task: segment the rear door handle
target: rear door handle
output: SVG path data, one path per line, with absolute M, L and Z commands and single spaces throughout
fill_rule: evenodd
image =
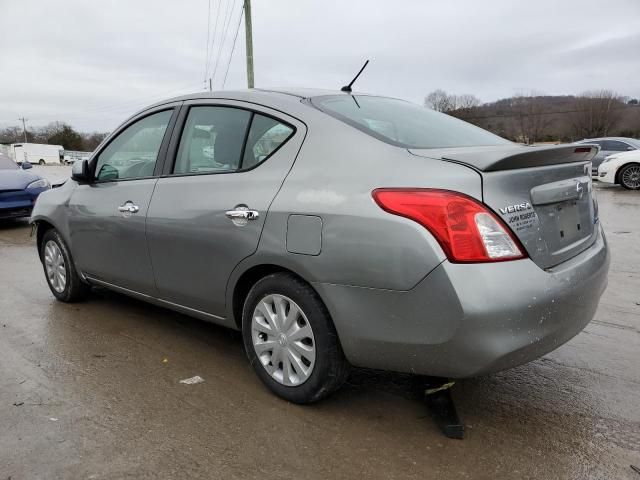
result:
M 124 214 L 130 214 L 137 213 L 139 210 L 139 206 L 135 205 L 132 201 L 127 201 L 126 203 L 118 207 L 118 211 Z

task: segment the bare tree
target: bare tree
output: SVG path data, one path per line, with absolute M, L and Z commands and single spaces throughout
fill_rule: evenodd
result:
M 452 110 L 448 112 L 451 115 L 461 119 L 467 119 L 473 116 L 474 110 L 482 104 L 481 100 L 473 94 L 464 94 L 462 95 L 455 95 L 451 96 L 451 102 L 453 106 Z
M 474 95 L 470 94 L 464 94 L 456 97 L 456 109 L 469 109 L 479 107 L 482 103 L 480 99 Z
M 552 121 L 546 106 L 544 96 L 537 92 L 533 91 L 528 94 L 518 94 L 511 98 L 510 104 L 515 119 L 514 126 L 516 130 L 515 137 L 520 141 L 524 143 L 531 144 L 540 141 Z
M 93 133 L 85 133 L 81 134 L 83 139 L 83 150 L 89 151 L 93 151 L 104 139 L 109 134 L 105 133 L 101 133 L 95 132 Z
M 16 126 L 11 127 L 7 127 L 1 130 L 0 131 L 0 143 L 5 144 L 18 143 L 23 141 L 23 136 L 22 127 Z
M 425 106 L 439 112 L 448 112 L 456 109 L 455 102 L 455 96 L 449 95 L 444 90 L 438 89 L 427 95 L 424 102 Z
M 444 91 L 439 89 L 430 93 L 425 99 L 425 106 L 439 112 L 447 113 L 458 118 L 466 118 L 470 116 L 473 109 L 480 106 L 483 103 L 476 96 L 469 94 L 458 95 L 448 94 Z
M 601 90 L 597 91 L 588 91 L 575 98 L 574 107 L 571 117 L 575 134 L 580 138 L 598 137 L 607 136 L 615 127 L 619 122 L 622 116 L 622 110 L 625 106 L 619 95 L 610 90 Z

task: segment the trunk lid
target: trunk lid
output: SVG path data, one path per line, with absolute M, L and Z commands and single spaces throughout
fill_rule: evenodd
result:
M 543 269 L 548 269 L 573 257 L 589 247 L 597 237 L 597 212 L 593 196 L 590 161 L 597 152 L 597 147 L 579 146 L 527 147 L 515 145 L 508 146 L 427 150 L 410 150 L 412 154 L 463 164 L 476 170 L 482 177 L 483 202 L 504 220 L 521 242 L 531 259 Z

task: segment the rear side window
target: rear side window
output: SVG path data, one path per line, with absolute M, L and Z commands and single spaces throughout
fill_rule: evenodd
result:
M 629 150 L 630 147 L 631 146 L 623 142 L 617 141 L 608 140 L 603 142 L 602 141 L 603 146 L 603 150 L 608 151 L 620 151 L 620 152 Z
M 190 108 L 181 137 L 173 174 L 198 174 L 230 172 L 249 169 L 264 161 L 292 136 L 294 132 L 293 127 L 273 118 L 246 110 L 238 108 L 218 106 L 198 106 Z
M 293 128 L 273 118 L 258 114 L 254 114 L 245 149 L 242 165 L 242 169 L 246 169 L 251 168 L 265 160 L 283 144 L 285 143 L 294 132 Z
M 478 127 L 450 116 L 405 101 L 383 97 L 352 95 L 333 95 L 312 98 L 310 103 L 322 111 L 386 143 L 406 148 L 437 148 L 500 145 L 510 144 L 511 142 Z
M 174 169 L 175 174 L 212 173 L 234 171 L 239 168 L 245 138 L 252 116 L 251 112 L 237 108 L 206 106 L 197 106 L 190 109 L 182 134 Z

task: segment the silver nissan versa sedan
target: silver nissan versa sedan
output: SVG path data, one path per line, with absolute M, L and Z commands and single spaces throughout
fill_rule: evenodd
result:
M 316 401 L 338 388 L 345 379 L 349 365 L 452 378 L 469 377 L 510 368 L 542 356 L 574 337 L 592 318 L 607 281 L 609 257 L 589 173 L 596 146 L 523 147 L 459 120 L 397 99 L 322 90 L 256 90 L 194 94 L 158 103 L 136 114 L 110 135 L 88 160 L 75 162 L 71 179 L 61 187 L 41 194 L 30 219 L 37 225 L 37 247 L 52 294 L 66 303 L 82 299 L 93 284 L 241 331 L 247 354 L 259 378 L 277 395 L 299 404 Z

